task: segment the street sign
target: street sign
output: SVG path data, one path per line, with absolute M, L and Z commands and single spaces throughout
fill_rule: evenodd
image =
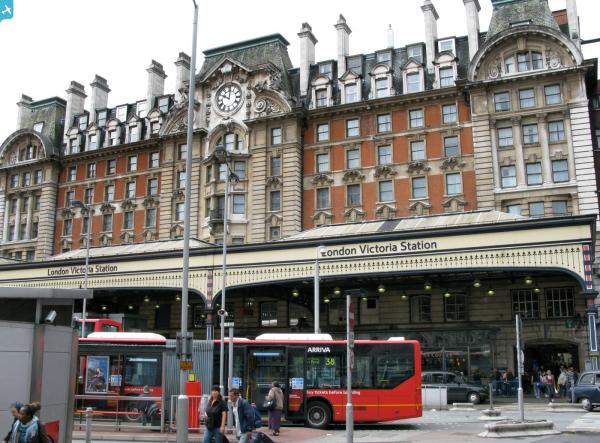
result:
M 190 360 L 181 360 L 179 364 L 181 370 L 188 371 L 193 369 L 193 362 Z

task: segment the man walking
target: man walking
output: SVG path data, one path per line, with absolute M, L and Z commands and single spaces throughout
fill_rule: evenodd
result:
M 233 415 L 235 423 L 236 435 L 238 439 L 239 443 L 250 443 L 252 440 L 252 433 L 255 428 L 254 423 L 254 412 L 252 407 L 249 402 L 241 397 L 239 389 L 235 388 L 229 389 L 229 398 L 232 403 Z

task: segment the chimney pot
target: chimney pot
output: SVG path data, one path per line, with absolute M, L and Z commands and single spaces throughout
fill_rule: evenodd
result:
M 388 25 L 387 34 L 387 47 L 393 49 L 395 45 L 394 38 L 394 32 L 391 24 Z
M 305 97 L 308 93 L 308 89 L 310 69 L 310 65 L 315 63 L 315 47 L 317 40 L 313 34 L 311 26 L 308 23 L 304 22 L 302 28 L 298 34 L 301 43 L 300 54 L 301 59 L 300 62 L 300 95 Z
M 77 115 L 83 114 L 86 95 L 84 86 L 82 84 L 72 80 L 69 87 L 66 91 L 67 95 L 67 102 L 65 114 L 64 136 L 64 140 L 66 143 L 66 134 L 73 124 L 73 118 Z
M 28 112 L 30 108 L 30 104 L 34 101 L 32 98 L 22 93 L 20 100 L 16 103 L 18 107 L 17 126 L 17 130 L 26 128 L 27 124 L 27 118 Z
M 190 72 L 191 60 L 190 56 L 180 51 L 178 58 L 175 62 L 176 70 L 175 92 L 176 100 L 179 104 L 182 102 L 186 92 L 185 84 L 189 81 Z
M 150 66 L 147 70 L 148 74 L 147 101 L 147 107 L 148 111 L 153 108 L 155 99 L 159 96 L 164 95 L 164 81 L 167 76 L 164 71 L 162 64 L 152 59 Z
M 425 0 L 421 8 L 424 14 L 425 30 L 426 57 L 427 59 L 427 69 L 429 73 L 434 73 L 434 63 L 436 51 L 435 48 L 437 37 L 437 21 L 439 16 L 435 7 L 431 0 Z
M 481 8 L 478 0 L 463 0 L 465 8 L 467 20 L 468 41 L 469 49 L 469 56 L 472 61 L 479 48 L 479 34 L 480 30 L 479 17 L 479 12 Z
M 569 32 L 570 38 L 576 42 L 579 47 L 581 43 L 579 20 L 577 9 L 577 4 L 576 0 L 567 0 L 566 3 Z
M 110 90 L 106 79 L 96 74 L 93 81 L 90 85 L 92 89 L 91 97 L 90 110 L 90 123 L 95 122 L 96 118 L 96 111 L 99 109 L 103 109 L 107 107 L 108 101 L 108 94 Z
M 349 54 L 349 36 L 352 32 L 348 25 L 344 16 L 341 13 L 337 22 L 334 26 L 337 31 L 337 69 L 338 77 L 340 77 L 345 73 L 347 69 L 346 58 Z

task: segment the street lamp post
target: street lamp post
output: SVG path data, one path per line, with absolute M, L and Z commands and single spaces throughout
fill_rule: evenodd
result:
M 91 207 L 78 200 L 74 200 L 71 202 L 71 206 L 78 207 L 82 209 L 87 211 L 88 219 L 86 229 L 87 233 L 86 238 L 86 255 L 85 259 L 84 280 L 84 289 L 88 290 L 88 274 L 89 260 L 90 246 L 92 218 Z M 86 298 L 84 298 L 82 308 L 82 316 L 81 337 L 84 338 L 85 336 L 86 321 L 87 311 L 87 307 Z
M 315 266 L 314 277 L 314 333 L 319 335 L 320 331 L 320 265 L 319 260 L 320 256 L 324 250 L 324 246 L 318 246 L 316 252 Z

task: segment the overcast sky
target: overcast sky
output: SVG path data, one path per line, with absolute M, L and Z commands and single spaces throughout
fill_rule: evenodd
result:
M 15 130 L 17 117 L 16 103 L 23 92 L 36 100 L 57 96 L 66 98 L 65 91 L 73 79 L 84 85 L 88 94 L 86 110 L 89 104 L 90 84 L 96 73 L 106 78 L 112 91 L 109 95 L 109 107 L 146 98 L 147 69 L 152 58 L 163 64 L 167 74 L 165 92 L 174 93 L 174 63 L 180 50 L 190 54 L 193 11 L 193 0 L 14 0 L 14 19 L 0 21 L 0 143 Z M 202 50 L 273 33 L 280 33 L 290 42 L 289 53 L 294 66 L 299 66 L 299 44 L 297 34 L 303 21 L 310 24 L 317 39 L 316 60 L 336 59 L 336 32 L 333 26 L 341 12 L 352 30 L 350 37 L 350 54 L 367 53 L 386 47 L 386 29 L 390 23 L 394 31 L 396 47 L 424 40 L 423 16 L 420 7 L 424 0 L 383 0 L 370 2 L 362 0 L 259 0 L 252 2 L 246 0 L 208 1 L 198 0 L 200 7 L 198 41 L 198 69 L 203 61 Z M 467 34 L 463 0 L 433 0 L 439 14 L 438 37 Z M 600 37 L 597 23 L 600 16 L 600 0 L 577 0 L 583 39 Z M 480 15 L 481 29 L 486 31 L 491 15 L 491 0 L 480 0 L 482 10 Z M 600 44 L 584 46 L 584 55 L 588 58 L 599 57 Z M 549 0 L 552 10 L 565 8 L 565 0 Z

